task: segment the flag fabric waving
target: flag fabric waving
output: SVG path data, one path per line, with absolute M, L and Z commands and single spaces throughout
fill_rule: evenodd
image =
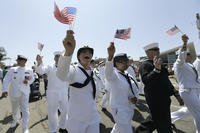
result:
M 165 32 L 169 35 L 172 36 L 178 33 L 179 32 L 181 32 L 179 28 L 175 25 L 175 26 L 170 29 L 167 31 Z
M 38 50 L 42 51 L 42 50 L 44 46 L 45 45 L 39 42 L 38 43 Z
M 76 14 L 76 8 L 72 7 L 65 7 L 61 12 L 59 9 L 56 3 L 54 1 L 54 15 L 56 19 L 60 22 L 64 24 L 70 24 L 74 21 Z
M 127 28 L 129 29 L 117 29 L 116 33 L 115 34 L 114 38 L 122 39 L 125 40 L 130 39 L 130 36 L 131 28 Z
M 66 23 L 70 24 L 75 20 L 76 14 L 76 8 L 74 7 L 65 7 L 61 12 L 61 14 L 63 17 Z

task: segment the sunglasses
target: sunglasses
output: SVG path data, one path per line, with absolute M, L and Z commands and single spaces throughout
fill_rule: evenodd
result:
M 116 61 L 119 63 L 128 63 L 128 60 L 118 60 L 120 61 Z
M 153 48 L 151 49 L 148 50 L 159 51 L 159 48 Z

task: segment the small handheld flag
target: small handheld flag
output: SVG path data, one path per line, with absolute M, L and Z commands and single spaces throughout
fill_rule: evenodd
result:
M 178 33 L 178 32 L 182 32 L 181 31 L 176 25 L 167 31 L 165 32 L 169 35 L 172 36 Z
M 41 52 L 44 46 L 45 45 L 39 42 L 38 43 L 38 50 Z
M 76 15 L 76 8 L 74 7 L 65 7 L 61 12 L 61 14 L 67 24 L 71 24 L 75 19 Z
M 114 38 L 122 39 L 125 40 L 130 39 L 130 36 L 131 28 L 127 28 L 129 29 L 117 29 L 116 33 L 115 34 Z
M 74 7 L 66 7 L 60 11 L 56 3 L 54 1 L 54 15 L 56 19 L 60 22 L 64 24 L 69 24 L 70 26 L 75 19 L 76 15 L 76 8 Z

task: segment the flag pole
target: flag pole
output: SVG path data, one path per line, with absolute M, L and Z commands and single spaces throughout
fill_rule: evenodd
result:
M 115 45 L 115 40 L 116 40 L 114 36 L 112 43 L 113 42 Z
M 76 10 L 75 17 L 73 21 L 71 22 L 74 22 L 70 25 L 72 25 L 71 29 L 73 30 L 76 19 L 77 9 Z
M 184 35 L 186 33 L 181 32 L 183 31 L 179 29 L 181 34 Z
M 176 25 L 174 26 L 178 28 L 180 32 L 180 33 L 184 35 L 185 33 L 182 32 L 182 30 L 180 30 L 180 27 L 179 29 Z

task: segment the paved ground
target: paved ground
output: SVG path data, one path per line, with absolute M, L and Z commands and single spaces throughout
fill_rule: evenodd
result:
M 46 99 L 44 96 L 42 99 L 37 101 L 33 102 L 30 103 L 30 115 L 29 128 L 31 133 L 48 133 L 47 114 L 47 104 Z M 11 111 L 9 98 L 2 98 L 4 99 L 0 99 L 0 133 L 21 133 L 22 129 L 21 126 L 21 122 L 14 130 L 9 127 L 12 119 L 11 116 Z M 140 122 L 146 118 L 148 114 L 148 109 L 147 107 L 143 96 L 140 96 L 140 100 L 137 107 L 132 123 L 134 127 L 138 126 Z M 100 127 L 101 129 L 101 133 L 110 133 L 111 130 L 113 126 L 113 120 L 111 115 L 109 111 L 105 112 L 102 112 L 98 104 L 98 109 L 101 116 L 101 123 Z M 182 120 L 177 121 L 175 124 L 178 129 L 177 133 L 195 133 L 193 121 L 191 116 L 186 118 Z M 180 108 L 174 98 L 172 98 L 172 103 L 171 110 L 174 111 L 179 109 Z M 40 89 L 41 87 L 41 91 L 43 94 L 43 84 L 41 84 Z M 0 87 L 1 89 L 1 84 Z

